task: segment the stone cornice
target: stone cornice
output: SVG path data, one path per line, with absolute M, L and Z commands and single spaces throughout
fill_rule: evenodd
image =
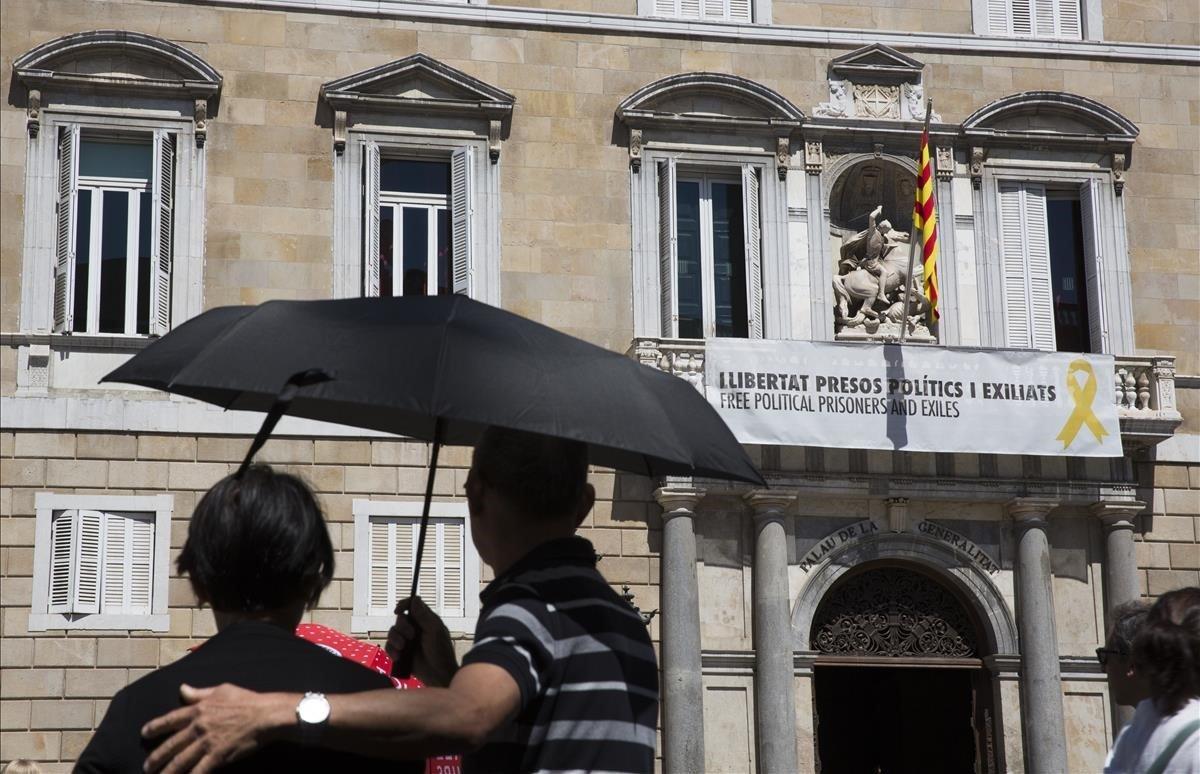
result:
M 369 4 L 355 0 L 196 0 L 197 4 L 392 18 L 406 18 L 470 24 L 568 30 L 627 36 L 639 34 L 697 39 L 718 39 L 857 49 L 868 39 L 909 51 L 957 52 L 987 56 L 1007 55 L 1023 57 L 1071 58 L 1195 65 L 1200 61 L 1200 47 L 1113 42 L 1024 40 L 963 34 L 905 32 L 702 22 L 488 5 L 418 2 L 411 0 L 378 0 Z

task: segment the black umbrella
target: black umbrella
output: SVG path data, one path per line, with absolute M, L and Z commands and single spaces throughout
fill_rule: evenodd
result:
M 439 447 L 442 443 L 472 445 L 487 426 L 498 426 L 585 442 L 593 464 L 648 476 L 685 475 L 764 483 L 735 437 L 697 390 L 686 381 L 511 313 L 456 295 L 429 297 L 367 298 L 318 301 L 272 301 L 256 306 L 222 307 L 202 313 L 149 346 L 102 380 L 136 384 L 175 393 L 231 409 L 269 412 L 242 468 L 265 441 L 281 413 L 381 431 L 432 441 L 431 462 L 413 580 L 414 596 Z

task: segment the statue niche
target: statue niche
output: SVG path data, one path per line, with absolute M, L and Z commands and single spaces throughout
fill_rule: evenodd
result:
M 902 324 L 908 325 L 906 339 L 916 342 L 932 342 L 936 340 L 929 330 L 929 305 L 921 290 L 922 268 L 919 260 L 914 261 L 913 277 L 908 277 L 908 267 L 915 175 L 899 165 L 885 161 L 868 160 L 854 165 L 836 183 L 830 197 L 830 217 L 833 252 L 838 258 L 837 269 L 833 284 L 835 299 L 835 339 L 884 341 L 899 338 Z M 912 299 L 905 322 L 905 297 Z

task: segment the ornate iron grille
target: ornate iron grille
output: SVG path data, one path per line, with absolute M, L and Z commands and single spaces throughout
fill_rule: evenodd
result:
M 921 574 L 900 568 L 885 568 L 863 573 L 837 586 L 819 608 L 814 624 L 814 645 L 819 652 L 836 655 L 907 657 L 973 657 L 978 654 L 974 627 L 959 602 L 945 589 Z

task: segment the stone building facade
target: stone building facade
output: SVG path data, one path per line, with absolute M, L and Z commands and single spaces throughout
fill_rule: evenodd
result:
M 878 747 L 906 762 L 941 728 L 957 728 L 937 754 L 988 771 L 1097 771 L 1120 719 L 1093 656 L 1114 603 L 1200 582 L 1200 267 L 1199 15 L 1192 3 L 1013 0 L 869 2 L 558 0 L 518 4 L 265 0 L 230 3 L 133 0 L 9 0 L 0 7 L 0 71 L 9 89 L 0 113 L 0 759 L 28 757 L 66 771 L 118 689 L 213 633 L 213 621 L 171 569 L 197 496 L 240 461 L 259 418 L 96 381 L 159 334 L 214 306 L 447 288 L 511 310 L 699 382 L 708 337 L 877 342 L 889 332 L 836 307 L 840 251 L 877 198 L 904 232 L 924 97 L 934 99 L 943 317 L 916 346 L 1074 348 L 1037 325 L 1038 299 L 1006 295 L 1006 201 L 1042 213 L 1051 199 L 1076 209 L 1082 269 L 1074 292 L 1090 306 L 1074 346 L 1112 356 L 1125 456 L 1111 459 L 784 446 L 748 447 L 770 489 L 594 471 L 599 502 L 585 525 L 606 576 L 648 612 L 664 678 L 660 760 L 663 771 L 838 771 L 847 749 Z M 408 530 L 424 484 L 427 445 L 287 418 L 260 457 L 306 477 L 321 496 L 339 557 L 335 580 L 311 619 L 369 638 L 386 631 L 387 585 L 376 599 L 369 548 L 380 529 Z M 436 482 L 442 563 L 431 591 L 464 648 L 470 641 L 475 589 L 489 577 L 471 552 L 460 495 L 469 455 L 448 448 Z M 872 637 L 864 622 L 903 607 L 952 638 L 926 653 Z M 928 723 L 879 723 L 870 711 L 927 705 Z M 723 303 L 720 268 L 737 264 L 747 302 Z M 681 282 L 680 224 L 694 236 L 694 283 Z M 101 565 L 88 589 L 77 566 L 90 534 Z M 1021 234 L 1051 233 L 1058 225 L 1024 221 Z

